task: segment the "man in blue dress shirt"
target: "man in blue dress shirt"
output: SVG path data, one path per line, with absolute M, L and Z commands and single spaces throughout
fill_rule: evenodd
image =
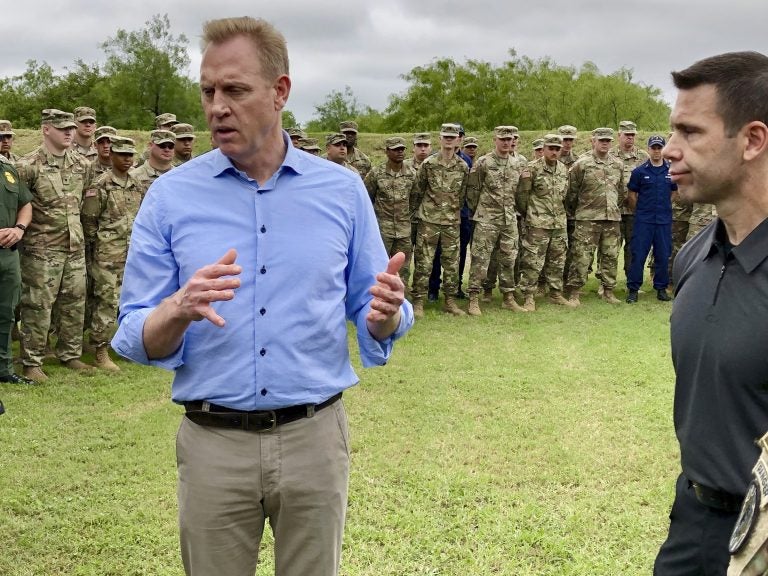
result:
M 122 355 L 137 362 L 175 370 L 171 399 L 187 408 L 177 436 L 179 520 L 182 557 L 187 574 L 254 574 L 265 517 L 269 519 L 275 539 L 275 562 L 277 575 L 317 574 L 330 575 L 338 572 L 347 497 L 349 442 L 341 392 L 359 381 L 351 366 L 347 343 L 347 319 L 354 323 L 363 366 L 385 365 L 394 344 L 414 323 L 398 272 L 405 256 L 400 252 L 388 261 L 371 204 L 361 179 L 347 169 L 295 149 L 281 126 L 281 113 L 291 90 L 284 36 L 263 20 L 244 17 L 209 21 L 204 26 L 200 85 L 204 110 L 217 149 L 190 161 L 155 180 L 134 223 L 121 300 L 119 327 L 112 346 Z
M 677 190 L 677 185 L 671 181 L 669 173 L 669 163 L 663 159 L 662 152 L 665 142 L 663 136 L 653 135 L 648 140 L 649 159 L 632 171 L 628 185 L 628 205 L 634 212 L 634 224 L 630 245 L 631 257 L 627 280 L 628 293 L 626 299 L 627 303 L 635 303 L 638 299 L 638 292 L 643 282 L 643 269 L 652 246 L 654 255 L 654 266 L 653 285 L 659 300 L 668 301 L 672 298 L 667 294 L 666 289 L 670 282 L 668 268 L 668 263 L 672 248 L 672 209 L 671 196 L 673 191 Z

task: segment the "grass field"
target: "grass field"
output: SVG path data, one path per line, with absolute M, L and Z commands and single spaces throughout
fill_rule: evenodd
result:
M 432 303 L 385 368 L 358 370 L 362 383 L 344 394 L 353 440 L 349 506 L 341 573 L 346 576 L 463 575 L 637 575 L 650 573 L 655 554 L 666 533 L 668 512 L 679 463 L 672 422 L 673 377 L 668 344 L 669 304 L 656 301 L 649 289 L 638 305 L 610 305 L 597 300 L 592 283 L 580 309 L 570 310 L 542 303 L 534 314 L 515 314 L 501 310 L 498 296 L 479 319 L 444 316 Z M 120 362 L 123 371 L 117 376 L 74 377 L 52 364 L 45 367 L 52 377 L 47 384 L 26 388 L 0 385 L 7 413 L 0 418 L 0 575 L 181 575 L 177 542 L 174 439 L 182 410 L 169 401 L 170 373 Z M 263 576 L 273 573 L 268 540 L 257 573 Z

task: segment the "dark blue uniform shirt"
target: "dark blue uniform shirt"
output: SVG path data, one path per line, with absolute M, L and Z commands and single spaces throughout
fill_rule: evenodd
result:
M 677 185 L 670 180 L 669 173 L 669 166 L 666 161 L 660 166 L 655 166 L 648 160 L 633 170 L 627 186 L 629 190 L 638 194 L 635 216 L 635 221 L 650 224 L 672 224 L 672 215 L 671 191 L 677 190 Z

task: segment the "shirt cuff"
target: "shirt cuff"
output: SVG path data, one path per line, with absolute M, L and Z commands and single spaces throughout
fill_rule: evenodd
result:
M 366 316 L 370 310 L 370 305 L 366 306 L 358 318 L 356 323 L 359 352 L 363 368 L 385 365 L 390 356 L 395 341 L 404 335 L 411 327 L 414 321 L 412 304 L 406 299 L 401 306 L 401 316 L 397 329 L 386 339 L 382 341 L 376 340 L 370 333 L 367 326 Z
M 145 321 L 154 308 L 148 308 L 132 311 L 121 319 L 116 333 L 111 342 L 112 349 L 122 356 L 136 363 L 157 367 L 172 371 L 184 365 L 183 356 L 185 341 L 184 338 L 179 347 L 172 354 L 160 359 L 149 359 L 145 350 L 143 340 L 143 329 Z

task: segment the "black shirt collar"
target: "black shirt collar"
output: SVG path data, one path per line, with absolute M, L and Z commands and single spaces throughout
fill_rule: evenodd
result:
M 768 218 L 764 219 L 739 245 L 733 246 L 728 239 L 724 224 L 718 217 L 714 224 L 705 228 L 701 233 L 708 236 L 704 238 L 704 244 L 706 251 L 703 258 L 708 258 L 715 252 L 719 252 L 725 257 L 730 253 L 737 260 L 748 275 L 768 257 Z

